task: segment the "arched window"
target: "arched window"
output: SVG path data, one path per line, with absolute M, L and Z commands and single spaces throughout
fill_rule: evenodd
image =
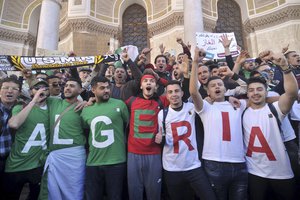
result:
M 148 36 L 147 19 L 146 10 L 141 6 L 137 4 L 133 4 L 126 9 L 123 15 L 122 24 L 122 46 L 127 45 L 134 45 L 138 47 L 139 51 L 148 46 Z
M 241 11 L 239 5 L 233 0 L 219 0 L 217 4 L 218 14 L 218 18 L 216 27 L 216 31 L 217 33 L 228 32 L 234 32 L 237 42 L 237 44 L 243 48 L 246 48 L 244 47 L 243 34 L 243 30 L 241 16 Z

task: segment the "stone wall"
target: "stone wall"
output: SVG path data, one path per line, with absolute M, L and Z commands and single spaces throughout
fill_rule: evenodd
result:
M 295 50 L 300 53 L 300 20 L 293 22 L 289 22 L 270 28 L 258 31 L 249 35 L 247 38 L 248 43 L 251 44 L 250 48 L 253 56 L 255 57 L 259 54 L 258 53 L 264 50 L 271 49 L 275 52 L 281 52 L 281 49 L 289 44 L 289 50 Z
M 159 45 L 163 43 L 163 44 L 166 48 L 165 51 L 168 52 L 172 53 L 173 51 L 176 55 L 175 54 L 176 58 L 178 54 L 182 52 L 182 47 L 176 42 L 176 38 L 179 37 L 183 38 L 184 34 L 184 32 L 183 27 L 177 27 L 165 32 L 158 35 L 153 36 L 150 40 L 150 44 L 153 49 L 151 52 L 151 62 L 154 63 L 154 60 L 156 56 L 160 54 L 160 52 Z

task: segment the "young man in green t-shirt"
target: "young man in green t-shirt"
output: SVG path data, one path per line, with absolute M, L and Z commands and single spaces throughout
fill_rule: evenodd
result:
M 63 199 L 82 200 L 83 196 L 85 172 L 85 168 L 86 154 L 84 146 L 86 141 L 84 136 L 82 123 L 80 115 L 81 111 L 76 109 L 76 108 L 82 104 L 76 99 L 82 90 L 81 81 L 77 79 L 70 78 L 65 84 L 64 93 L 65 99 L 51 98 L 48 99 L 50 130 L 50 139 L 49 146 L 50 152 L 47 158 L 41 188 L 39 199 Z
M 96 102 L 91 106 L 84 108 L 81 115 L 85 126 L 88 126 L 90 130 L 89 137 L 89 153 L 86 165 L 86 174 L 85 199 L 89 200 L 94 199 L 103 199 L 104 185 L 108 200 L 122 200 L 122 191 L 124 179 L 126 171 L 126 162 L 125 133 L 124 129 L 128 121 L 128 112 L 127 107 L 123 101 L 112 98 L 110 98 L 110 81 L 106 78 L 101 76 L 93 78 L 92 83 L 91 81 L 92 91 L 95 96 Z
M 14 141 L 12 145 L 11 151 L 7 160 L 5 170 L 5 195 L 4 199 L 14 200 L 14 199 L 18 200 L 25 183 L 29 183 L 30 188 L 29 199 L 37 199 L 39 194 L 41 177 L 43 169 L 45 153 L 46 153 L 47 146 L 46 142 L 49 135 L 48 110 L 46 104 L 46 100 L 49 95 L 48 83 L 42 79 L 35 79 L 30 85 L 31 94 L 33 98 L 30 103 L 25 106 L 21 105 L 16 105 L 12 111 L 12 116 L 9 121 L 10 128 L 15 129 Z

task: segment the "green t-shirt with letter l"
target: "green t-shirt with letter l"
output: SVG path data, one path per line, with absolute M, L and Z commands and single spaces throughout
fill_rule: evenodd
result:
M 69 103 L 65 100 L 60 99 L 56 98 L 48 98 L 47 102 L 49 107 L 50 127 L 50 140 L 49 147 L 50 151 L 59 149 L 85 145 L 86 140 L 84 135 L 82 121 L 80 115 L 81 111 L 74 112 L 74 108 L 77 106 Z M 60 114 L 64 112 L 71 104 L 72 108 L 65 112 L 55 127 L 53 127 Z

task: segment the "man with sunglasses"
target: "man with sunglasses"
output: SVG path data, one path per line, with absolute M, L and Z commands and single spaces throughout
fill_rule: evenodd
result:
M 50 76 L 46 79 L 49 85 L 50 96 L 52 97 L 56 97 L 61 98 L 61 81 L 59 77 L 57 76 L 52 75 Z
M 9 121 L 9 127 L 15 130 L 14 139 L 11 150 L 6 162 L 4 179 L 5 181 L 5 199 L 19 199 L 22 190 L 25 183 L 29 183 L 30 190 L 29 199 L 37 199 L 39 192 L 39 188 L 44 162 L 43 162 L 47 147 L 46 143 L 49 132 L 48 113 L 46 100 L 49 95 L 48 83 L 44 79 L 38 78 L 40 79 L 33 80 L 30 85 L 30 92 L 33 99 L 26 105 L 17 104 L 12 111 L 12 116 Z

